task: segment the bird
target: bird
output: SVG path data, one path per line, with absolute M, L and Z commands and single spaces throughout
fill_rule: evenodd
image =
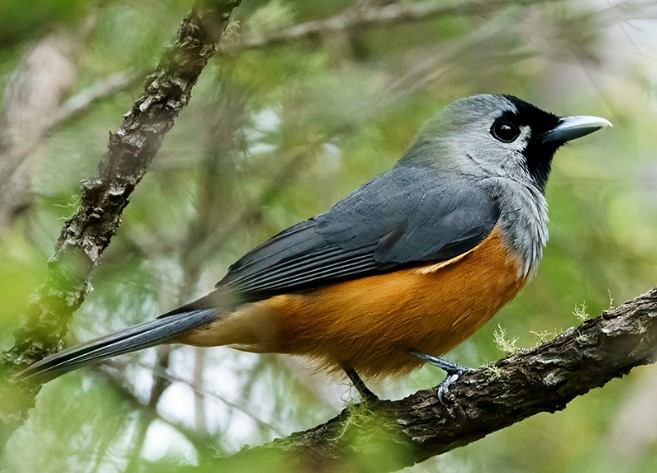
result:
M 509 94 L 479 94 L 451 102 L 425 124 L 397 164 L 354 190 L 328 210 L 282 231 L 238 259 L 208 295 L 169 311 L 155 319 L 50 355 L 21 371 L 21 380 L 43 383 L 90 363 L 164 343 L 178 343 L 196 346 L 227 346 L 247 352 L 305 355 L 331 374 L 346 373 L 364 400 L 378 399 L 362 380 L 404 375 L 428 362 L 445 370 L 448 375 L 436 388 L 440 400 L 454 380 L 470 369 L 441 357 L 474 333 L 495 315 L 535 275 L 548 235 L 545 190 L 555 152 L 565 143 L 611 125 L 607 119 L 593 116 L 557 116 Z

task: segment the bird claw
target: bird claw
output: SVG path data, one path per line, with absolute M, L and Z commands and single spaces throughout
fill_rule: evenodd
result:
M 427 354 L 414 349 L 408 351 L 413 355 L 432 365 L 442 369 L 448 374 L 435 389 L 437 398 L 443 406 L 445 406 L 444 397 L 449 391 L 449 386 L 459 378 L 463 374 L 474 372 L 475 370 L 432 355 Z
M 444 396 L 449 393 L 449 386 L 459 378 L 462 374 L 473 372 L 474 370 L 468 368 L 464 370 L 460 370 L 456 372 L 448 372 L 447 376 L 441 381 L 439 385 L 435 387 L 436 396 L 441 405 L 445 406 Z

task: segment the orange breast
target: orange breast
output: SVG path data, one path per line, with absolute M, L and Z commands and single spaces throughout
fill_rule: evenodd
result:
M 246 306 L 184 341 L 200 345 L 230 344 L 245 350 L 262 352 L 266 351 L 308 355 L 320 361 L 328 368 L 351 367 L 365 377 L 408 372 L 423 363 L 407 353 L 411 347 L 435 355 L 443 354 L 464 340 L 490 319 L 499 309 L 513 298 L 525 282 L 525 277 L 518 277 L 520 260 L 506 249 L 499 231 L 495 229 L 486 239 L 470 252 L 446 262 L 379 275 L 332 285 L 308 293 L 278 296 Z

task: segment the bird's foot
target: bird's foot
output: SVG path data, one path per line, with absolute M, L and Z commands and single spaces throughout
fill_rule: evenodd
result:
M 444 405 L 444 396 L 448 393 L 450 385 L 458 379 L 461 375 L 475 371 L 474 369 L 457 364 L 439 357 L 427 354 L 414 349 L 410 349 L 409 352 L 427 363 L 440 368 L 448 374 L 439 384 L 435 389 L 436 396 L 440 403 Z
M 357 389 L 363 402 L 370 403 L 376 403 L 380 401 L 377 395 L 372 392 L 365 384 L 353 368 L 344 368 L 343 366 L 344 371 L 352 382 L 353 386 Z

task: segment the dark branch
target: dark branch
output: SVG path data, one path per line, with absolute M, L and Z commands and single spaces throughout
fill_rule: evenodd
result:
M 563 409 L 572 399 L 627 373 L 634 367 L 654 362 L 657 350 L 657 287 L 650 292 L 568 330 L 557 338 L 533 349 L 516 353 L 491 366 L 463 376 L 452 385 L 444 407 L 440 404 L 431 390 L 421 391 L 401 400 L 349 408 L 325 424 L 258 447 L 243 450 L 233 456 L 214 460 L 211 470 L 205 470 L 209 465 L 175 470 L 188 472 L 205 471 L 257 471 L 264 460 L 272 472 L 276 463 L 284 464 L 286 473 L 301 471 L 338 471 L 381 472 L 397 470 L 478 440 L 489 434 L 540 412 L 553 412 Z
M 83 182 L 78 211 L 65 224 L 49 261 L 46 278 L 29 308 L 27 316 L 15 332 L 15 345 L 4 353 L 2 363 L 6 371 L 30 364 L 59 349 L 71 315 L 82 303 L 88 291 L 91 271 L 99 262 L 102 254 L 120 225 L 122 213 L 135 186 L 140 182 L 176 117 L 189 101 L 192 89 L 200 73 L 216 51 L 219 39 L 228 23 L 231 11 L 239 4 L 239 0 L 217 0 L 213 2 L 201 2 L 183 19 L 174 42 L 166 48 L 155 72 L 146 79 L 144 93 L 124 117 L 122 125 L 116 133 L 110 133 L 108 148 L 98 165 L 99 176 Z M 6 423 L 19 421 L 33 401 L 33 395 L 23 394 L 20 407 L 4 401 L 0 416 Z

